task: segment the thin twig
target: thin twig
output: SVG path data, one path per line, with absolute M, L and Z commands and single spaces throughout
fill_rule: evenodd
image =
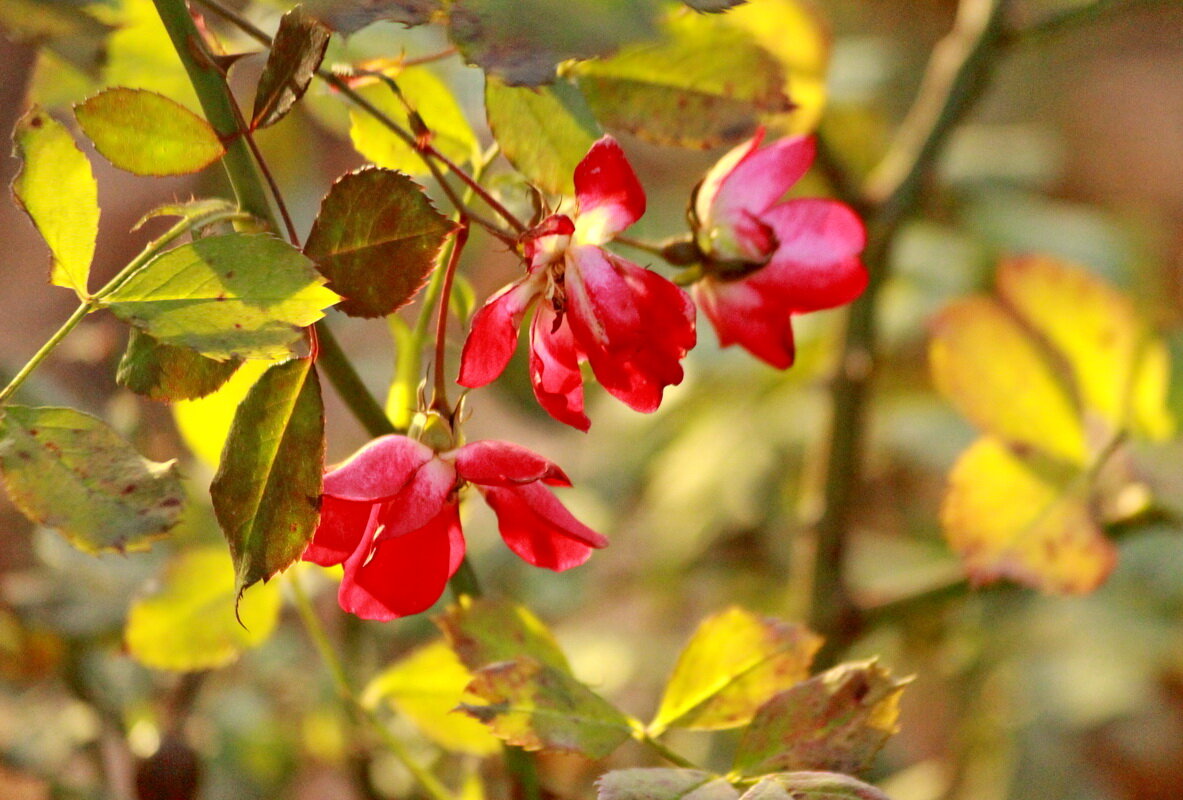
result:
M 467 241 L 469 229 L 467 221 L 462 219 L 459 226 L 454 233 L 454 243 L 444 270 L 442 287 L 438 307 L 438 320 L 436 330 L 434 376 L 434 395 L 431 408 L 441 412 L 452 423 L 452 412 L 447 399 L 446 353 L 447 325 L 452 287 L 455 274 L 462 252 Z

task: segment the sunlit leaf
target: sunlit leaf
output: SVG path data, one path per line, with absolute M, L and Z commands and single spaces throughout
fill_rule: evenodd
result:
M 193 173 L 221 158 L 225 150 L 215 131 L 206 121 L 172 99 L 150 91 L 117 87 L 105 90 L 76 106 L 75 113 L 80 126 L 101 154 L 118 167 L 136 174 L 157 176 Z
M 936 387 L 970 420 L 984 430 L 1014 444 L 1038 448 L 1073 463 L 1084 464 L 1086 457 L 1084 429 L 1064 376 L 1056 372 L 1046 354 L 1010 312 L 989 297 L 973 297 L 952 303 L 933 321 L 929 361 Z
M 425 67 L 410 67 L 397 72 L 394 76 L 401 93 L 422 118 L 432 134 L 432 145 L 454 162 L 462 163 L 470 160 L 477 146 L 476 137 L 447 85 Z M 352 107 L 350 111 L 350 138 L 356 150 L 375 165 L 416 175 L 426 175 L 430 172 L 414 149 L 368 113 Z M 358 90 L 362 96 L 405 130 L 409 128 L 407 111 L 388 85 L 378 81 L 361 85 Z
M 655 768 L 638 768 L 611 771 L 602 776 L 597 783 L 597 800 L 738 800 L 740 793 L 725 780 L 707 772 L 691 769 Z
M 180 436 L 190 451 L 209 467 L 216 469 L 220 462 L 221 454 L 236 412 L 251 388 L 275 361 L 251 360 L 243 363 L 223 385 L 212 393 L 199 399 L 177 402 L 171 408 Z
M 236 204 L 222 198 L 199 198 L 186 201 L 169 203 L 158 206 L 147 213 L 134 225 L 133 230 L 138 230 L 150 220 L 161 217 L 180 217 L 194 230 L 198 232 L 210 225 L 233 218 L 240 224 L 255 219 L 240 210 Z
M 481 756 L 489 755 L 501 749 L 501 743 L 483 725 L 456 710 L 472 677 L 445 641 L 436 641 L 417 650 L 384 670 L 374 677 L 363 692 L 362 702 L 371 707 L 382 701 L 388 702 L 401 714 L 410 719 L 423 734 L 446 750 Z
M 507 86 L 492 76 L 485 84 L 485 103 L 490 128 L 504 155 L 528 180 L 546 191 L 558 194 L 573 194 L 573 171 L 602 132 L 579 90 L 567 80 L 557 80 L 551 85 L 533 88 Z
M 278 584 L 258 585 L 245 592 L 237 604 L 233 564 L 223 547 L 207 547 L 181 553 L 168 563 L 162 576 L 150 586 L 147 592 L 131 604 L 123 636 L 129 654 L 144 666 L 162 670 L 193 671 L 217 668 L 233 661 L 246 649 L 259 645 L 270 637 L 278 620 L 281 598 Z
M 411 300 L 426 281 L 434 266 L 437 256 L 454 224 L 436 211 L 422 189 L 405 175 L 387 170 L 370 168 L 347 174 L 336 181 L 323 201 L 304 248 L 305 254 L 315 261 L 321 273 L 329 279 L 328 286 L 344 298 L 338 309 L 353 316 L 372 317 L 388 315 Z
M 43 110 L 35 107 L 19 120 L 14 131 L 16 154 L 22 161 L 21 169 L 12 183 L 13 194 L 49 247 L 51 255 L 50 281 L 55 285 L 72 289 L 81 297 L 86 297 L 89 272 L 98 231 L 99 213 L 97 186 L 88 160 L 78 148 L 68 130 Z
M 1015 309 L 1016 313 L 1066 359 L 1086 410 L 1100 414 L 1112 432 L 1128 430 L 1152 439 L 1163 440 L 1173 433 L 1174 423 L 1166 407 L 1169 362 L 1164 343 L 1154 338 L 1129 299 L 1084 270 L 1050 257 L 1030 257 L 1005 261 L 996 273 L 999 297 Z
M 808 668 L 823 640 L 803 626 L 757 616 L 734 606 L 703 621 L 679 657 L 655 718 L 649 727 L 652 734 L 672 726 L 705 729 L 734 727 L 748 722 L 760 706 L 775 694 L 808 677 Z
M 237 359 L 217 361 L 204 356 L 191 349 L 161 343 L 133 326 L 130 331 L 127 348 L 118 365 L 116 379 L 119 384 L 151 399 L 166 402 L 204 397 L 217 389 L 229 379 L 242 363 Z
M 102 86 L 119 86 L 153 91 L 171 99 L 195 111 L 201 107 L 188 75 L 157 12 L 154 0 L 120 0 L 117 14 L 113 13 L 107 21 L 116 26 L 107 43 L 107 62 L 102 73 Z
M 1080 594 L 1095 589 L 1111 571 L 1116 559 L 1116 549 L 1103 534 L 1090 506 L 1090 481 L 1084 472 L 1019 456 L 994 437 L 983 437 L 961 455 L 951 473 L 941 515 L 947 538 L 973 580 L 979 584 L 1005 578 L 1049 591 Z
M 72 0 L 0 0 L 0 27 L 12 40 L 47 46 L 63 59 L 85 73 L 96 76 L 105 56 L 105 41 L 112 28 L 88 13 L 83 5 Z
M 518 656 L 515 660 L 498 662 L 476 671 L 467 691 L 484 700 L 485 704 L 463 703 L 459 708 L 488 726 L 496 736 L 523 749 L 580 753 L 593 759 L 605 757 L 631 736 L 630 720 L 613 706 L 570 675 L 527 656 Z
M 791 105 L 784 92 L 784 73 L 777 61 L 756 43 L 748 33 L 710 16 L 687 14 L 673 16 L 666 21 L 664 38 L 655 43 L 630 45 L 612 57 L 577 64 L 570 68 L 596 117 L 607 127 L 619 129 L 658 143 L 703 148 L 737 141 L 753 133 L 763 115 L 788 111 Z
M 375 22 L 386 21 L 401 23 L 409 27 L 429 23 L 433 15 L 441 9 L 441 0 L 311 0 L 305 4 L 306 12 L 321 20 L 332 29 L 346 35 L 356 32 Z
M 0 419 L 0 464 L 12 502 L 34 521 L 59 530 L 76 548 L 92 553 L 141 549 L 173 527 L 177 522 L 185 498 L 172 462 L 158 463 L 144 459 L 101 420 L 73 409 L 6 406 Z
M 743 794 L 742 800 L 890 800 L 883 792 L 850 776 L 831 772 L 800 771 L 773 774 L 765 777 Z
M 820 770 L 854 774 L 866 769 L 887 740 L 898 730 L 898 701 L 906 682 L 893 679 L 888 671 L 873 661 L 841 665 L 781 693 L 764 705 L 743 734 L 735 758 L 734 768 L 742 775 L 751 776 L 777 771 Z
M 271 47 L 266 65 L 258 83 L 251 120 L 251 129 L 269 126 L 280 120 L 304 94 L 325 53 L 331 33 L 323 24 L 297 6 L 283 15 Z
M 561 671 L 571 672 L 568 662 L 548 628 L 527 607 L 502 600 L 464 596 L 436 620 L 451 646 L 465 666 L 472 671 L 497 661 L 510 660 L 519 655 L 525 655 Z
M 318 523 L 324 461 L 324 411 L 317 371 L 310 359 L 305 358 L 274 365 L 255 383 L 238 410 L 226 442 L 219 468 L 210 487 L 215 513 L 227 539 L 235 566 L 236 586 L 239 592 L 260 580 L 267 580 L 296 561 L 302 554 Z
M 468 62 L 514 86 L 544 84 L 554 79 L 557 63 L 572 58 L 589 58 L 610 53 L 623 43 L 649 37 L 655 32 L 654 19 L 659 5 L 653 0 L 454 0 L 449 10 L 451 38 Z
M 303 335 L 302 329 L 323 317 L 323 309 L 338 301 L 338 296 L 323 285 L 324 279 L 304 255 L 278 238 L 264 234 L 234 234 L 201 238 L 155 257 L 104 298 L 104 302 L 119 318 L 141 327 L 161 342 L 188 347 L 214 358 L 281 358 L 290 353 L 290 346 Z

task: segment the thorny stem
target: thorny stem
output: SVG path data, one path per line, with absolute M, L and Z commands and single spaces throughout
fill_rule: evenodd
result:
M 440 412 L 452 423 L 452 410 L 449 405 L 447 397 L 446 354 L 447 322 L 450 310 L 450 297 L 456 269 L 468 237 L 469 227 L 466 219 L 462 219 L 454 234 L 454 243 L 443 274 L 441 294 L 438 307 L 434 372 L 435 392 L 432 402 L 432 408 Z
M 851 307 L 838 370 L 831 387 L 832 413 L 824 492 L 824 510 L 816 525 L 809 623 L 828 640 L 816 663 L 822 668 L 829 667 L 858 634 L 862 621 L 844 582 L 844 563 L 852 516 L 858 502 L 866 422 L 866 406 L 873 374 L 877 296 L 887 277 L 890 246 L 901 222 L 919 205 L 921 188 L 949 134 L 978 96 L 991 72 L 992 60 L 1000 44 L 1008 0 L 961 0 L 953 31 L 935 48 L 916 100 L 880 166 L 869 179 L 863 195 L 869 207 L 869 239 L 864 257 L 871 277 L 866 291 Z
M 351 687 L 345 670 L 325 632 L 307 594 L 304 590 L 297 571 L 291 571 L 288 583 L 292 589 L 299 615 L 310 638 L 331 675 L 336 691 L 351 713 L 366 720 L 378 734 L 387 748 L 412 775 L 434 800 L 455 800 L 452 794 L 433 774 L 414 759 L 405 744 L 394 735 L 373 710 L 361 702 Z

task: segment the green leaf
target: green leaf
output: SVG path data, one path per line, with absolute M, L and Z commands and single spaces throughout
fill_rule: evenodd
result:
M 89 271 L 94 252 L 99 220 L 97 186 L 88 160 L 78 148 L 68 130 L 42 109 L 35 107 L 18 121 L 14 133 L 17 157 L 24 162 L 11 187 L 16 201 L 27 214 L 50 249 L 51 257 L 50 281 L 55 285 L 73 289 L 79 297 L 87 297 Z
M 102 299 L 119 318 L 137 326 L 164 343 L 188 347 L 214 359 L 243 358 L 281 358 L 290 354 L 290 345 L 302 337 L 302 328 L 322 318 L 324 309 L 340 299 L 323 285 L 324 279 L 302 253 L 272 235 L 235 233 L 201 238 L 155 257 Z
M 476 137 L 448 86 L 425 67 L 409 67 L 393 75 L 405 99 L 418 113 L 432 133 L 432 145 L 457 164 L 470 161 L 478 145 Z M 426 175 L 430 172 L 414 149 L 367 112 L 354 108 L 350 112 L 350 138 L 356 150 L 375 165 L 415 175 Z M 372 83 L 359 82 L 357 92 L 403 129 L 409 129 L 408 115 L 405 106 L 385 83 L 376 81 Z
M 136 174 L 158 176 L 194 173 L 222 157 L 225 150 L 215 131 L 205 120 L 170 98 L 150 91 L 117 87 L 104 90 L 75 107 L 75 114 L 80 126 L 101 154 L 118 167 Z
M 266 360 L 248 360 L 243 362 L 226 383 L 212 393 L 198 399 L 177 402 L 172 405 L 171 409 L 178 433 L 189 451 L 212 470 L 216 471 L 235 415 L 253 386 L 271 366 L 279 362 Z
M 304 5 L 307 13 L 321 20 L 332 29 L 346 35 L 356 32 L 375 22 L 386 21 L 400 23 L 408 27 L 425 24 L 431 21 L 433 15 L 441 9 L 441 0 L 311 0 Z
M 167 564 L 163 574 L 129 609 L 124 638 L 128 653 L 145 666 L 159 670 L 193 671 L 218 668 L 234 661 L 244 650 L 259 645 L 270 637 L 278 621 L 282 597 L 277 584 L 252 586 L 240 599 L 236 597 L 233 565 L 222 547 L 207 547 L 181 553 Z
M 747 2 L 747 0 L 681 0 L 688 6 L 698 11 L 708 13 L 718 13 Z
M 491 755 L 501 749 L 500 741 L 478 722 L 456 710 L 465 697 L 465 690 L 473 676 L 461 663 L 446 642 L 439 640 L 418 649 L 381 672 L 369 683 L 362 695 L 362 702 L 370 708 L 384 700 L 414 723 L 423 734 L 444 749 L 479 756 Z
M 733 142 L 752 135 L 763 115 L 784 112 L 793 107 L 784 92 L 784 75 L 779 63 L 753 41 L 749 33 L 709 16 L 686 14 L 669 17 L 663 40 L 630 46 L 610 58 L 576 64 L 570 69 L 596 117 L 607 127 L 620 129 L 657 143 L 702 148 Z
M 304 252 L 329 280 L 328 287 L 344 297 L 338 309 L 351 316 L 372 317 L 388 315 L 410 301 L 425 283 L 435 265 L 437 255 L 455 225 L 436 211 L 421 188 L 405 175 L 389 170 L 367 168 L 345 175 L 336 182 L 322 202 L 321 208 L 306 241 Z
M 187 201 L 163 204 L 146 213 L 133 227 L 133 231 L 138 230 L 150 220 L 161 217 L 180 217 L 196 235 L 212 225 L 232 219 L 240 226 L 244 223 L 254 221 L 259 228 L 259 232 L 263 232 L 262 223 L 241 209 L 234 203 L 222 198 L 200 198 Z
M 555 79 L 555 65 L 570 58 L 590 58 L 612 52 L 623 43 L 649 37 L 655 32 L 654 20 L 660 4 L 651 0 L 453 0 L 449 11 L 452 39 L 468 62 L 514 86 L 543 84 Z
M 331 35 L 327 27 L 297 6 L 283 15 L 272 44 L 264 70 L 258 83 L 251 120 L 251 130 L 271 125 L 283 118 L 303 95 L 322 60 Z
M 631 736 L 630 720 L 609 703 L 570 675 L 527 656 L 519 656 L 512 661 L 501 661 L 476 671 L 467 691 L 484 700 L 486 704 L 461 703 L 460 709 L 489 726 L 494 734 L 509 743 L 530 751 L 541 750 L 580 753 L 592 759 L 606 757 Z
M 705 771 L 690 769 L 656 768 L 637 768 L 611 771 L 602 776 L 597 783 L 597 800 L 739 800 L 739 792 L 724 779 Z
M 165 402 L 203 397 L 214 391 L 229 379 L 241 364 L 241 360 L 215 361 L 187 348 L 162 343 L 136 328 L 132 328 L 126 350 L 118 366 L 116 378 L 118 384 L 150 399 Z
M 703 621 L 679 657 L 655 718 L 649 729 L 653 736 L 671 726 L 708 730 L 739 726 L 749 721 L 761 705 L 774 695 L 808 677 L 809 665 L 822 642 L 821 638 L 803 626 L 754 615 L 737 607 L 732 607 Z
M 744 732 L 735 756 L 734 769 L 744 776 L 756 776 L 776 771 L 793 770 L 818 770 L 855 773 L 865 770 L 890 736 L 898 730 L 898 700 L 907 681 L 897 681 L 874 661 L 842 664 L 781 693 L 764 705 Z
M 528 180 L 546 191 L 557 194 L 574 194 L 573 171 L 602 132 L 578 88 L 567 80 L 556 80 L 552 85 L 535 88 L 511 87 L 490 76 L 485 83 L 485 103 L 489 126 L 504 155 Z
M 475 670 L 494 662 L 510 660 L 519 655 L 525 655 L 563 672 L 571 672 L 568 662 L 548 628 L 525 606 L 502 600 L 464 596 L 436 620 L 450 645 L 467 668 Z
M 7 406 L 0 421 L 0 463 L 12 502 L 31 520 L 57 529 L 78 549 L 92 553 L 140 549 L 175 526 L 185 499 L 172 462 L 158 463 L 144 459 L 101 420 L 70 408 Z
M 830 772 L 816 772 L 802 771 L 768 775 L 744 794 L 741 800 L 889 800 L 888 796 L 876 788 L 849 776 Z
M 251 389 L 237 413 L 223 451 L 221 462 L 210 488 L 215 513 L 227 539 L 235 566 L 236 586 L 239 593 L 260 580 L 265 581 L 297 560 L 313 535 L 318 521 L 324 459 L 324 412 L 317 372 L 309 358 L 295 359 L 271 367 Z
M 1021 457 L 997 438 L 982 437 L 960 456 L 950 475 L 948 490 L 942 505 L 941 518 L 949 545 L 960 555 L 965 569 L 975 583 L 982 584 L 1005 578 L 1051 592 L 1077 594 L 1091 592 L 1104 581 L 1117 561 L 1116 548 L 1103 534 L 1090 500 L 1092 479 L 1086 471 L 1053 463 L 1033 453 Z

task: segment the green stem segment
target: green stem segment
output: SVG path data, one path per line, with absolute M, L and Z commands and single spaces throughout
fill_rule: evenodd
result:
M 954 29 L 935 49 L 918 96 L 883 162 L 869 180 L 864 195 L 869 213 L 869 237 L 864 259 L 871 277 L 866 291 L 851 307 L 839 367 L 831 387 L 832 415 L 824 492 L 824 511 L 816 526 L 809 624 L 828 639 L 816 662 L 819 667 L 830 666 L 860 631 L 862 620 L 844 582 L 844 564 L 851 520 L 860 492 L 867 405 L 874 364 L 877 297 L 888 276 L 888 255 L 900 224 L 918 207 L 922 187 L 951 131 L 977 98 L 990 75 L 992 63 L 1002 41 L 1004 14 L 1009 0 L 962 0 Z

